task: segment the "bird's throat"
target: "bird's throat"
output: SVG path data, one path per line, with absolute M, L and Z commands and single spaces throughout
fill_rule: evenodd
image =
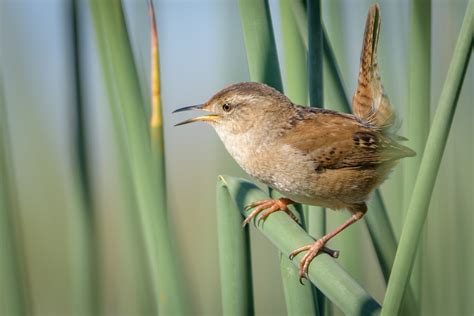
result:
M 258 156 L 261 152 L 266 151 L 269 145 L 271 145 L 272 141 L 268 134 L 260 133 L 254 129 L 251 129 L 242 133 L 234 133 L 216 125 L 215 130 L 229 153 L 240 166 L 245 171 L 251 175 L 254 175 L 252 166 Z

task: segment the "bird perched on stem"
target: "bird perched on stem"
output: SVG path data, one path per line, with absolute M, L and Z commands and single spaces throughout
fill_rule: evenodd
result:
M 254 209 L 243 222 L 244 226 L 261 213 L 259 220 L 263 220 L 275 211 L 284 211 L 293 217 L 287 206 L 293 203 L 310 204 L 332 209 L 347 209 L 352 215 L 346 222 L 314 242 L 292 251 L 290 259 L 301 252 L 307 251 L 300 263 L 300 280 L 305 277 L 309 264 L 318 253 L 330 239 L 361 218 L 367 211 L 366 202 L 370 193 L 384 181 L 391 170 L 401 158 L 415 155 L 414 151 L 396 142 L 399 138 L 393 131 L 396 119 L 394 110 L 383 91 L 376 59 L 376 52 L 380 26 L 379 5 L 373 5 L 369 11 L 364 36 L 357 90 L 353 98 L 353 115 L 324 109 L 303 107 L 294 104 L 280 92 L 264 84 L 252 82 L 237 83 L 223 89 L 203 104 L 181 108 L 175 111 L 202 110 L 210 114 L 184 121 L 176 125 L 200 121 L 209 123 L 216 131 L 230 154 L 248 174 L 280 192 L 285 197 L 275 200 L 256 201 L 247 207 Z

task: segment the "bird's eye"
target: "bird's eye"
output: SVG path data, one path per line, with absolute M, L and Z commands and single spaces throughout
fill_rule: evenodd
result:
M 226 112 L 229 112 L 232 108 L 230 104 L 229 103 L 225 103 L 222 105 L 222 109 Z

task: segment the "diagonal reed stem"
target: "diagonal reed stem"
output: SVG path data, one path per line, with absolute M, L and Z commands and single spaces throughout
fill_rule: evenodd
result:
M 375 314 L 380 308 L 378 303 L 331 257 L 325 254 L 320 254 L 312 262 L 309 267 L 308 274 L 310 281 L 314 284 L 334 303 L 346 314 L 355 315 L 368 315 Z M 280 250 L 283 256 L 288 256 L 291 251 L 303 245 L 312 243 L 313 239 L 296 223 L 286 214 L 282 212 L 277 212 L 265 220 L 256 224 L 257 228 Z M 243 211 L 245 206 L 256 200 L 268 199 L 268 196 L 255 185 L 245 180 L 227 176 L 220 176 L 218 180 L 218 185 L 230 195 L 237 207 L 244 216 L 248 215 L 248 211 Z M 300 254 L 291 262 L 296 266 L 304 254 Z
M 404 226 L 402 230 L 399 246 L 393 266 L 381 315 L 397 315 L 408 282 L 420 236 L 427 214 L 432 193 L 456 108 L 457 102 L 465 75 L 472 50 L 474 27 L 474 1 L 470 0 L 468 4 L 464 18 L 441 94 L 426 145 L 410 203 L 408 208 Z

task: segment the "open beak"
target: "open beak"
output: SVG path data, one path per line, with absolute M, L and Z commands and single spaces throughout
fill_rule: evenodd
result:
M 206 115 L 186 120 L 174 125 L 177 126 L 182 125 L 194 122 L 202 121 L 206 122 L 212 122 L 219 118 L 219 115 L 213 114 L 208 114 L 210 115 Z M 180 108 L 172 112 L 173 113 L 174 113 L 191 110 L 202 110 L 206 111 L 207 110 L 203 108 L 203 104 L 199 104 L 199 105 L 188 106 L 186 107 Z

